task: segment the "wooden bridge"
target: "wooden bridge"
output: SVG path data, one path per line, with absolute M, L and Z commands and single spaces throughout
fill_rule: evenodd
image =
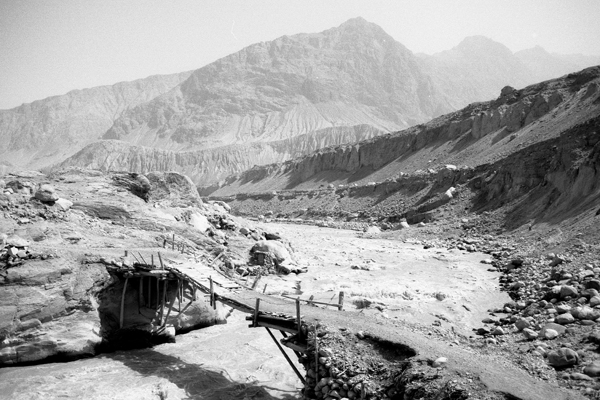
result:
M 155 324 L 159 330 L 166 328 L 168 318 L 173 310 L 175 302 L 167 299 L 177 299 L 180 312 L 198 298 L 198 292 L 208 296 L 210 305 L 216 309 L 216 303 L 219 302 L 236 310 L 249 314 L 246 319 L 251 322 L 250 328 L 264 327 L 301 381 L 305 383 L 304 378 L 283 348 L 281 344 L 293 350 L 298 357 L 307 352 L 306 341 L 308 334 L 301 312 L 301 302 L 316 306 L 320 305 L 331 306 L 342 311 L 344 296 L 341 291 L 338 303 L 322 303 L 311 299 L 287 298 L 270 296 L 255 290 L 261 276 L 253 277 L 253 284 L 249 286 L 236 277 L 234 271 L 228 276 L 212 266 L 219 259 L 220 255 L 207 265 L 196 261 L 185 261 L 168 258 L 164 259 L 160 252 L 157 256 L 160 265 L 155 265 L 154 255 L 151 255 L 149 264 L 139 251 L 137 255 L 130 253 L 136 261 L 132 263 L 125 262 L 122 266 L 114 266 L 106 267 L 125 279 L 122 293 L 119 319 L 121 329 L 123 325 L 125 297 L 130 278 L 138 285 L 138 301 L 140 306 L 156 307 L 158 315 Z M 169 281 L 177 281 L 175 296 L 167 296 Z M 280 331 L 282 341 L 277 340 L 272 330 Z M 181 308 L 187 297 L 189 304 Z M 124 257 L 130 257 L 127 250 Z

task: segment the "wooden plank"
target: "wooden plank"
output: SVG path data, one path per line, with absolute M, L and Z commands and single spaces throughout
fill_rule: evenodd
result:
M 259 320 L 257 323 L 257 327 L 261 327 L 270 328 L 295 334 L 297 333 L 297 330 L 294 326 L 293 328 L 274 324 Z
M 276 344 L 278 348 L 282 353 L 287 361 L 303 384 L 307 384 L 304 378 L 296 367 L 291 360 L 279 342 L 275 337 L 269 328 L 266 328 L 266 329 L 273 340 Z
M 120 329 L 124 328 L 123 327 L 124 315 L 124 305 L 125 297 L 128 281 L 128 276 L 125 280 L 122 293 L 120 308 L 119 325 Z
M 335 303 L 328 303 L 311 300 L 310 297 L 307 301 L 307 299 L 301 299 L 287 295 L 283 294 L 282 297 L 295 300 L 297 299 L 300 301 L 302 301 L 311 304 L 315 304 L 319 305 L 330 306 L 334 307 L 339 308 L 339 304 Z

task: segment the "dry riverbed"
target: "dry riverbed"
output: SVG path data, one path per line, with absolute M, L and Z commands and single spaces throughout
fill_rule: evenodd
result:
M 434 248 L 425 250 L 421 244 L 375 236 L 366 236 L 357 232 L 302 225 L 264 224 L 264 231 L 281 233 L 293 246 L 298 264 L 308 267 L 308 273 L 281 277 L 274 276 L 261 278 L 259 291 L 267 284 L 267 293 L 276 294 L 283 292 L 303 298 L 313 295 L 315 300 L 337 303 L 339 291 L 345 291 L 345 310 L 372 314 L 384 319 L 397 319 L 469 333 L 487 315 L 486 310 L 503 304 L 509 298 L 498 290 L 498 273 L 487 271 L 487 266 L 480 263 L 484 254 Z M 226 325 L 220 325 L 178 336 L 177 343 L 160 345 L 151 349 L 117 352 L 79 361 L 0 369 L 0 399 L 184 399 L 299 399 L 300 382 L 279 352 L 275 344 L 263 329 L 249 329 L 243 314 L 235 312 Z
M 278 277 L 273 276 L 262 279 L 258 289 L 262 290 L 267 283 L 267 293 L 277 294 L 283 291 L 303 299 L 313 296 L 316 301 L 337 303 L 340 290 L 345 294 L 344 309 L 370 313 L 385 318 L 393 318 L 426 325 L 433 324 L 469 335 L 472 329 L 480 326 L 482 319 L 488 317 L 487 310 L 498 307 L 511 300 L 505 292 L 500 292 L 498 281 L 499 273 L 488 271 L 489 266 L 480 262 L 489 255 L 481 253 L 471 253 L 455 249 L 434 248 L 426 249 L 418 241 L 391 239 L 383 235 L 368 235 L 354 231 L 303 225 L 265 223 L 261 226 L 268 232 L 278 232 L 292 243 L 298 264 L 308 267 L 308 273 Z

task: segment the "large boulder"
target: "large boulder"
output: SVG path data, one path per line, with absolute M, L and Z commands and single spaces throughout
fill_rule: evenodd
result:
M 43 202 L 48 202 L 52 203 L 58 200 L 60 198 L 59 197 L 56 193 L 54 187 L 48 184 L 42 184 L 38 189 L 35 194 L 35 198 Z
M 282 242 L 273 240 L 260 240 L 251 248 L 251 253 L 260 252 L 266 253 L 270 255 L 274 262 L 278 265 L 288 262 L 292 261 L 291 254 Z
M 552 366 L 556 368 L 564 368 L 579 364 L 579 357 L 578 353 L 571 349 L 567 348 L 561 348 L 561 349 L 549 352 L 548 355 L 548 363 Z
M 189 224 L 203 233 L 209 230 L 213 227 L 212 225 L 205 216 L 199 213 L 195 212 L 196 213 L 192 213 L 189 220 Z

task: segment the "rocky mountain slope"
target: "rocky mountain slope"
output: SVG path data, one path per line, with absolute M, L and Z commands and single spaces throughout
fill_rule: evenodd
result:
M 154 76 L 130 82 L 124 82 L 109 86 L 102 86 L 89 89 L 75 90 L 64 95 L 56 96 L 26 104 L 9 110 L 0 110 L 0 140 L 3 144 L 0 149 L 0 173 L 16 167 L 38 168 L 61 161 L 75 153 L 86 145 L 98 139 L 113 123 L 116 118 L 129 108 L 148 101 L 169 90 L 187 78 L 191 73 L 185 72 L 171 75 Z
M 342 126 L 322 129 L 311 133 L 277 141 L 252 143 L 248 145 L 230 145 L 213 149 L 179 152 L 134 145 L 116 140 L 105 140 L 92 143 L 54 168 L 58 170 L 67 167 L 83 166 L 106 171 L 128 171 L 142 173 L 156 170 L 181 172 L 192 178 L 195 183 L 217 182 L 234 173 L 240 173 L 257 165 L 281 162 L 307 154 L 327 146 L 356 142 L 367 138 L 371 138 L 384 133 L 367 124 L 348 127 Z
M 406 130 L 381 136 L 352 145 L 334 146 L 286 163 L 257 167 L 228 179 L 226 185 L 214 192 L 215 196 L 287 189 L 314 189 L 324 184 L 364 184 L 399 178 L 405 173 L 440 169 L 449 164 L 470 168 L 493 163 L 524 149 L 533 152 L 539 144 L 559 137 L 579 125 L 591 122 L 600 114 L 599 99 L 600 67 L 594 67 L 557 79 L 529 86 L 520 91 L 506 86 L 496 100 L 480 103 L 474 103 L 463 109 Z
M 208 148 L 231 144 L 285 139 L 328 127 L 367 124 L 379 129 L 394 130 L 427 120 L 451 109 L 420 68 L 416 57 L 407 49 L 383 31 L 380 27 L 357 17 L 339 26 L 320 33 L 284 36 L 271 42 L 258 43 L 197 70 L 184 82 L 172 90 L 146 104 L 141 105 L 123 114 L 105 135 L 104 139 L 116 139 L 173 150 Z

